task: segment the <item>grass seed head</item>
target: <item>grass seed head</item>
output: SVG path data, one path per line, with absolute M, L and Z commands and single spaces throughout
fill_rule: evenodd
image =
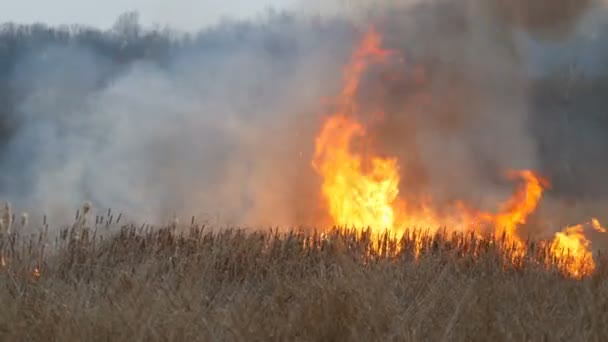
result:
M 28 225 L 28 215 L 25 211 L 21 216 L 21 227 L 24 228 Z
M 4 205 L 2 216 L 3 222 L 3 232 L 4 232 L 10 235 L 13 218 L 13 216 L 10 202 L 6 201 Z

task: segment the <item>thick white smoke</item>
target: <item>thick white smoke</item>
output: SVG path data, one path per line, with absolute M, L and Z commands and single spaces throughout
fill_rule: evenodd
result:
M 97 208 L 113 207 L 138 220 L 161 221 L 173 216 L 208 218 L 231 224 L 288 226 L 321 222 L 324 214 L 319 201 L 319 180 L 309 164 L 323 109 L 323 99 L 339 91 L 343 68 L 361 32 L 372 22 L 382 31 L 386 45 L 402 54 L 408 62 L 394 70 L 374 71 L 363 88 L 362 103 L 387 108 L 386 122 L 372 129 L 382 153 L 398 157 L 403 169 L 402 193 L 407 197 L 425 192 L 444 202 L 460 197 L 482 207 L 491 207 L 509 195 L 513 186 L 500 178 L 506 169 L 554 170 L 556 161 L 546 161 L 540 145 L 550 139 L 533 122 L 553 122 L 536 113 L 546 111 L 535 102 L 539 96 L 531 88 L 535 81 L 562 72 L 567 44 L 588 46 L 589 39 L 608 41 L 600 16 L 585 16 L 585 9 L 562 20 L 568 23 L 552 33 L 548 23 L 540 30 L 535 17 L 499 16 L 479 1 L 403 1 L 397 9 L 380 1 L 372 6 L 353 3 L 344 12 L 321 9 L 321 16 L 273 14 L 260 20 L 227 22 L 191 37 L 175 41 L 161 62 L 146 58 L 146 40 L 139 34 L 124 41 L 124 49 L 144 56 L 123 64 L 79 41 L 66 44 L 36 44 L 24 52 L 9 73 L 10 90 L 16 95 L 10 116 L 15 128 L 1 149 L 0 197 L 13 200 L 18 208 L 33 212 L 32 218 L 43 213 L 61 223 L 85 200 L 91 200 Z M 582 55 L 582 63 L 590 74 L 599 75 L 605 66 L 589 54 Z M 383 82 L 381 75 L 389 71 L 403 77 L 403 82 Z M 418 67 L 425 82 L 413 82 Z M 432 102 L 419 102 L 426 95 Z M 515 13 L 525 7 L 521 2 Z

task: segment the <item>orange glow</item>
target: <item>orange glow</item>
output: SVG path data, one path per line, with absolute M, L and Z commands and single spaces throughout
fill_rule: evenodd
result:
M 597 232 L 602 233 L 606 233 L 607 231 L 600 223 L 598 219 L 594 218 L 592 218 L 591 223 L 592 226 Z
M 345 69 L 344 86 L 341 92 L 336 112 L 327 117 L 321 130 L 316 139 L 313 167 L 323 178 L 322 193 L 334 224 L 340 226 L 370 227 L 377 232 L 385 229 L 402 233 L 404 228 L 418 228 L 435 230 L 441 226 L 449 225 L 453 229 L 464 230 L 478 223 L 491 224 L 506 230 L 509 236 L 515 236 L 516 227 L 526 222 L 526 218 L 534 211 L 542 194 L 542 186 L 546 183 L 530 171 L 512 172 L 509 177 L 523 179 L 524 184 L 502 207 L 499 214 L 477 213 L 461 202 L 455 203 L 449 215 L 440 214 L 434 209 L 431 197 L 422 198 L 416 203 L 408 203 L 399 198 L 399 167 L 396 158 L 363 155 L 354 151 L 351 145 L 354 139 L 364 137 L 367 129 L 355 118 L 363 113 L 358 113 L 357 94 L 361 78 L 371 62 L 383 62 L 392 52 L 381 48 L 381 38 L 375 30 L 369 30 Z M 369 115 L 382 119 L 382 113 L 375 112 Z
M 594 271 L 595 265 L 590 248 L 590 241 L 585 237 L 583 224 L 577 225 L 565 228 L 563 232 L 556 233 L 550 248 L 550 253 L 558 267 L 564 274 L 579 278 L 589 275 Z
M 381 49 L 382 38 L 372 27 L 366 34 L 361 42 L 359 47 L 354 54 L 351 61 L 344 70 L 345 72 L 344 86 L 341 93 L 342 106 L 342 110 L 354 110 L 357 108 L 348 108 L 356 103 L 354 99 L 359 88 L 361 76 L 367 69 L 371 61 L 372 62 L 384 61 L 393 51 Z
M 336 115 L 327 120 L 317 140 L 317 150 L 314 164 L 316 168 L 325 177 L 322 190 L 328 201 L 329 211 L 336 225 L 341 226 L 370 227 L 380 229 L 388 229 L 393 228 L 395 221 L 394 209 L 392 205 L 398 194 L 399 176 L 395 159 L 371 158 L 371 170 L 365 173 L 362 169 L 363 158 L 351 151 L 349 145 L 353 137 L 364 135 L 364 129 L 360 124 L 344 115 Z
M 508 173 L 508 177 L 513 180 L 518 179 L 524 182 L 518 186 L 514 195 L 501 205 L 500 209 L 498 214 L 490 214 L 486 213 L 480 214 L 480 219 L 493 226 L 496 235 L 500 235 L 504 234 L 505 241 L 510 250 L 510 258 L 512 262 L 517 262 L 527 255 L 527 247 L 521 237 L 518 233 L 517 228 L 526 223 L 528 218 L 536 209 L 542 197 L 544 189 L 550 186 L 548 182 L 529 170 L 522 171 L 512 171 Z
M 576 278 L 580 278 L 592 274 L 595 269 L 595 264 L 591 248 L 591 242 L 585 234 L 585 230 L 589 231 L 593 230 L 599 233 L 607 233 L 606 229 L 601 224 L 598 219 L 592 218 L 589 222 L 567 227 L 561 232 L 556 233 L 550 247 L 551 262 L 557 265 L 558 269 L 565 274 Z
M 371 63 L 383 62 L 394 53 L 381 47 L 382 37 L 374 30 L 369 30 L 344 70 L 344 83 L 334 111 L 325 118 L 316 140 L 312 166 L 322 178 L 321 194 L 328 213 L 335 226 L 360 229 L 370 229 L 377 239 L 386 230 L 398 239 L 406 232 L 406 228 L 427 230 L 432 233 L 442 227 L 459 231 L 474 230 L 479 238 L 483 239 L 481 228 L 490 229 L 498 236 L 504 237 L 510 253 L 506 260 L 515 263 L 527 256 L 527 246 L 522 238 L 521 226 L 527 223 L 529 218 L 536 210 L 542 198 L 544 190 L 550 186 L 549 182 L 530 170 L 512 171 L 507 174 L 508 178 L 519 183 L 513 195 L 500 205 L 495 213 L 478 211 L 462 201 L 456 201 L 448 208 L 442 207 L 440 211 L 433 203 L 432 197 L 423 195 L 416 199 L 406 201 L 404 197 L 400 197 L 400 165 L 396 158 L 375 153 L 371 142 L 366 138 L 364 152 L 356 145 L 366 137 L 366 128 L 358 118 L 363 116 L 381 121 L 385 114 L 380 111 L 362 113 L 357 101 L 361 78 Z M 550 247 L 551 255 L 558 263 L 564 272 L 574 277 L 579 277 L 590 274 L 594 268 L 593 259 L 581 225 L 576 225 L 556 234 Z M 409 239 L 415 242 L 413 248 L 414 255 L 418 258 L 423 248 L 423 231 L 418 231 Z M 607 232 L 594 218 L 590 224 L 597 232 Z M 424 77 L 419 76 L 419 81 L 424 83 Z M 567 255 L 559 251 L 569 250 Z M 423 68 L 418 73 L 423 76 Z
M 528 216 L 532 214 L 536 209 L 542 197 L 544 188 L 548 187 L 548 182 L 538 176 L 534 172 L 527 170 L 516 172 L 514 171 L 509 173 L 509 178 L 514 179 L 520 179 L 524 181 L 524 184 L 518 188 L 516 192 L 501 208 L 499 214 L 495 217 L 494 222 L 496 229 L 504 231 L 507 236 L 516 238 L 517 234 L 516 230 L 518 226 L 526 223 Z
M 313 166 L 324 178 L 322 191 L 327 201 L 327 206 L 335 224 L 339 226 L 370 227 L 374 229 L 390 229 L 394 227 L 395 219 L 393 204 L 398 194 L 399 175 L 395 159 L 375 157 L 365 160 L 362 156 L 351 151 L 351 143 L 354 138 L 364 136 L 365 128 L 351 116 L 357 112 L 356 95 L 362 75 L 371 61 L 381 61 L 391 53 L 380 48 L 381 38 L 374 30 L 370 30 L 355 53 L 351 62 L 345 69 L 345 78 L 337 112 L 327 119 L 317 138 Z M 364 166 L 370 165 L 370 171 L 364 172 Z

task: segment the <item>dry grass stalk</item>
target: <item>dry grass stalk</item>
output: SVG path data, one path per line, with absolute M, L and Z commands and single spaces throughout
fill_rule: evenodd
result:
M 214 232 L 194 223 L 185 232 L 170 227 L 155 230 L 133 225 L 82 236 L 79 244 L 70 242 L 77 225 L 64 230 L 50 247 L 41 239 L 30 239 L 17 234 L 0 242 L 4 266 L 0 268 L 0 339 L 5 340 L 241 340 L 474 340 L 599 340 L 608 334 L 608 281 L 606 263 L 600 257 L 594 277 L 576 281 L 562 275 L 558 266 L 546 263 L 546 245 L 530 243 L 529 256 L 515 264 L 508 262 L 509 247 L 499 237 L 479 238 L 474 234 L 440 232 L 434 235 L 415 229 L 398 240 L 388 235 L 373 237 L 369 231 L 338 229 L 329 232 L 228 230 Z

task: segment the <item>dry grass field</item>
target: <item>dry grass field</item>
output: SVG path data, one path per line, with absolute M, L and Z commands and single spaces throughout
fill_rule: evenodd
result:
M 200 29 L 177 30 L 164 19 L 152 24 L 149 11 L 123 13 L 114 24 L 96 28 L 74 9 L 64 11 L 82 22 L 52 27 L 58 18 L 41 5 L 28 8 L 31 24 L 19 24 L 20 17 L 0 16 L 0 200 L 9 200 L 39 219 L 13 211 L 10 203 L 0 204 L 0 341 L 608 341 L 608 199 L 608 96 L 608 0 L 392 0 L 291 1 L 293 8 L 271 7 L 254 17 L 224 16 L 244 5 L 200 7 L 168 1 L 161 7 L 168 20 L 185 8 L 180 24 L 200 19 Z M 156 223 L 171 215 L 194 213 L 209 224 L 172 222 L 162 226 L 141 225 L 94 210 L 110 205 Z M 318 229 L 257 229 L 263 225 L 318 225 Z M 65 208 L 86 199 L 71 226 Z M 47 217 L 69 225 L 57 227 L 47 225 Z
M 125 225 L 112 233 L 104 228 L 78 233 L 78 227 L 64 230 L 58 238 L 12 236 L 4 236 L 0 249 L 3 257 L 0 272 L 0 341 L 312 341 L 459 340 L 463 341 L 542 340 L 601 341 L 608 333 L 608 272 L 600 255 L 594 275 L 580 279 L 568 277 L 546 257 L 546 249 L 539 243 L 529 242 L 527 257 L 515 260 L 510 256 L 509 247 L 500 237 L 480 239 L 473 234 L 408 232 L 403 239 L 375 238 L 359 231 L 335 230 L 325 234 L 297 231 L 212 230 L 194 225 L 182 229 L 168 228 L 153 230 Z

